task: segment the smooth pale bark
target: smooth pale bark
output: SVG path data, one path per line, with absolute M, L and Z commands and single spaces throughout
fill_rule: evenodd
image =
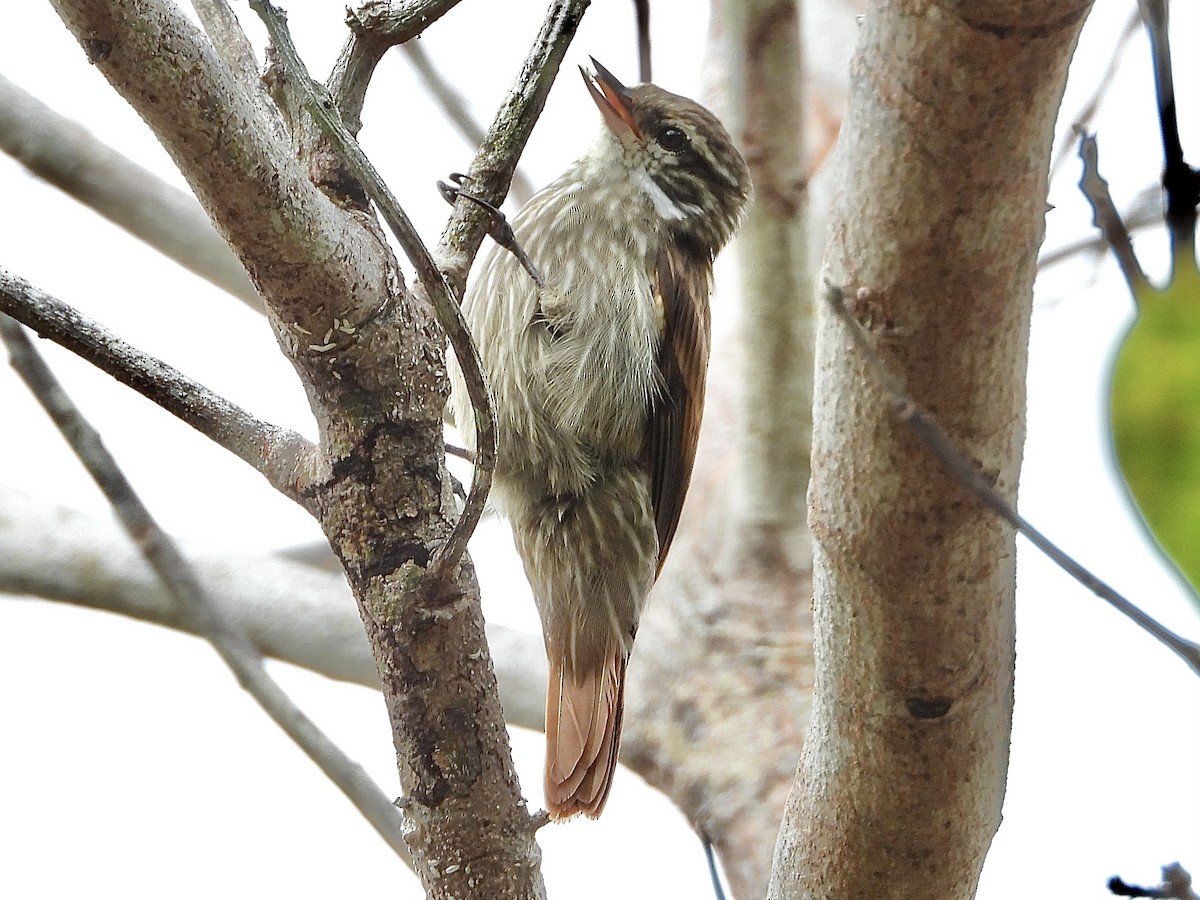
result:
M 771 548 L 785 531 L 800 568 L 810 563 L 809 539 L 805 529 L 806 493 L 808 487 L 814 343 L 813 273 L 809 264 L 809 235 L 805 109 L 799 4 L 794 0 L 740 0 L 714 3 L 709 54 L 720 58 L 726 87 L 719 100 L 721 115 L 735 136 L 752 172 L 755 196 L 735 243 L 739 272 L 742 357 L 736 508 L 743 553 L 754 554 L 759 540 Z
M 819 325 L 810 524 L 814 537 L 816 691 L 811 724 L 776 851 L 769 897 L 970 898 L 1000 817 L 1008 757 L 1014 662 L 1014 537 L 950 478 L 889 410 L 841 324 L 826 313 Z M 1006 496 L 1015 497 L 1024 430 L 1024 376 L 1033 279 L 1042 235 L 1052 131 L 1070 58 L 1089 3 L 1051 2 L 875 5 L 864 19 L 852 68 L 849 106 L 836 152 L 841 193 L 831 216 L 824 277 L 842 287 L 878 354 Z

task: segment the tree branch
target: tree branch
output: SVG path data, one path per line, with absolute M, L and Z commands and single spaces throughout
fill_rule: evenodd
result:
M 422 286 L 453 349 L 465 380 L 472 404 L 476 434 L 474 474 L 466 503 L 450 536 L 443 542 L 430 566 L 430 575 L 438 581 L 456 566 L 482 514 L 491 485 L 497 445 L 494 413 L 479 357 L 456 299 L 410 220 L 348 130 L 344 126 L 329 95 L 310 78 L 295 49 L 281 11 L 265 0 L 251 0 L 251 5 L 266 25 L 284 71 L 325 139 L 332 144 L 348 173 L 358 182 L 375 205 L 417 271 Z
M 230 243 L 262 295 L 270 299 L 281 339 L 294 341 L 300 351 L 310 344 L 309 335 L 323 336 L 347 323 L 356 328 L 371 320 L 389 301 L 390 254 L 372 219 L 340 208 L 315 186 L 281 130 L 278 118 L 263 111 L 207 40 L 175 5 L 161 0 L 52 0 L 53 5 L 97 68 L 150 125 L 223 237 Z
M 403 824 L 398 810 L 360 766 L 347 757 L 293 702 L 266 672 L 260 655 L 246 637 L 208 599 L 187 562 L 150 514 L 102 442 L 98 433 L 88 424 L 47 367 L 18 323 L 0 314 L 0 337 L 7 346 L 12 366 L 54 422 L 69 445 L 110 502 L 118 520 L 183 615 L 209 641 L 243 687 L 282 730 L 313 760 L 411 869 L 413 861 L 403 838 Z
M 79 312 L 21 279 L 0 269 L 0 311 L 66 348 L 167 410 L 254 468 L 285 496 L 302 503 L 302 489 L 314 475 L 314 447 L 298 433 L 264 423 L 156 358 L 139 351 Z
M 346 22 L 351 34 L 338 59 L 328 82 L 328 88 L 347 128 L 353 135 L 361 128 L 361 114 L 366 92 L 375 68 L 389 48 L 411 40 L 456 6 L 460 0 L 368 0 L 355 10 L 347 9 Z
M 237 77 L 246 91 L 255 95 L 264 109 L 271 104 L 259 74 L 259 66 L 253 49 L 236 16 L 225 0 L 192 0 L 192 4 L 203 27 L 214 47 Z
M 76 123 L 60 115 L 15 84 L 0 75 L 0 148 L 41 178 L 49 182 L 173 260 L 261 312 L 262 301 L 238 260 L 195 199 L 101 142 Z
M 474 196 L 497 207 L 503 202 L 520 156 L 540 115 L 563 58 L 590 0 L 553 0 L 538 34 L 513 87 L 497 112 L 483 145 L 468 170 L 466 184 Z M 459 198 L 434 254 L 456 297 L 462 298 L 468 272 L 490 223 L 490 216 L 480 205 L 467 198 Z
M 265 300 L 281 346 L 300 374 L 319 430 L 322 477 L 310 481 L 305 497 L 347 573 L 380 674 L 405 799 L 406 839 L 428 895 L 446 900 L 472 893 L 502 900 L 544 893 L 533 827 L 515 777 L 484 631 L 477 582 L 466 558 L 442 581 L 425 577 L 455 518 L 451 481 L 445 469 L 442 422 L 446 391 L 442 333 L 426 299 L 408 293 L 376 219 L 356 204 L 340 205 L 342 194 L 325 195 L 309 178 L 310 157 L 275 139 L 201 35 L 163 0 L 53 0 L 99 69 L 151 125 L 251 273 Z
M 437 68 L 421 42 L 411 41 L 401 47 L 408 61 L 420 78 L 426 89 L 436 100 L 448 119 L 457 127 L 460 134 L 474 147 L 479 148 L 487 138 L 484 128 L 472 115 L 465 99 Z M 533 185 L 519 168 L 514 171 L 508 196 L 522 206 L 534 193 Z
M 990 479 L 959 451 L 931 415 L 906 393 L 900 381 L 887 367 L 875 352 L 861 325 L 853 318 L 842 291 L 835 286 L 827 285 L 825 293 L 829 306 L 846 326 L 857 349 L 865 358 L 876 387 L 885 395 L 897 421 L 907 425 L 926 447 L 984 507 L 1025 537 L 1069 575 L 1181 658 L 1196 674 L 1200 675 L 1200 645 L 1172 632 L 1073 559 L 1017 513 L 1011 503 L 995 488 Z
M 1134 297 L 1138 297 L 1153 289 L 1135 253 L 1130 233 L 1112 199 L 1107 182 L 1099 172 L 1098 145 L 1093 135 L 1081 132 L 1079 136 L 1078 150 L 1083 166 L 1079 184 L 1082 192 L 1090 204 L 1093 214 L 1093 223 L 1101 233 L 1103 239 L 1111 249 Z
M 184 542 L 180 545 L 205 593 L 262 654 L 307 668 L 326 677 L 379 689 L 379 677 L 352 595 L 341 572 L 329 572 L 279 556 L 245 556 L 229 550 Z M 23 594 L 109 612 L 189 633 L 197 633 L 194 621 L 187 619 L 110 517 L 93 516 L 33 497 L 0 483 L 0 593 Z M 489 623 L 486 637 L 495 657 L 496 675 L 507 722 L 538 731 L 544 724 L 545 656 L 540 637 Z

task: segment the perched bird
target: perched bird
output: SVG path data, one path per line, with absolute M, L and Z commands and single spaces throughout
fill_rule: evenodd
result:
M 592 149 L 522 208 L 511 223 L 514 234 L 544 282 L 540 287 L 512 253 L 493 247 L 462 306 L 494 395 L 498 436 L 493 502 L 508 516 L 541 617 L 550 672 L 546 716 L 545 800 L 552 818 L 601 814 L 612 783 L 620 740 L 625 672 L 641 612 L 669 550 L 689 483 L 701 419 L 710 340 L 709 298 L 713 258 L 735 232 L 752 190 L 748 169 L 721 123 L 701 105 L 648 83 L 628 89 L 593 59 L 595 74 L 580 70 L 605 123 Z M 469 401 L 460 376 L 454 376 L 453 405 L 468 447 L 473 447 Z

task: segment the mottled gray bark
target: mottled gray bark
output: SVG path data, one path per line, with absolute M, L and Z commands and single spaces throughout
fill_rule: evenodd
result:
M 319 459 L 297 492 L 303 505 L 317 518 L 347 573 L 377 665 L 393 732 L 415 866 L 430 897 L 543 897 L 535 832 L 515 776 L 480 612 L 478 587 L 468 560 L 440 579 L 425 577 L 431 560 L 457 515 L 442 451 L 443 337 L 428 303 L 410 293 L 375 219 L 317 188 L 286 136 L 285 122 L 246 87 L 177 8 L 160 0 L 55 0 L 54 6 L 91 61 L 152 128 L 263 296 L 280 345 L 301 378 L 320 432 Z

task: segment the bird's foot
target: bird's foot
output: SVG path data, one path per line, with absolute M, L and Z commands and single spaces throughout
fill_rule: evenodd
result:
M 438 180 L 437 186 L 444 199 L 452 205 L 460 196 L 472 201 L 488 211 L 491 218 L 491 225 L 488 232 L 494 241 L 514 255 L 523 268 L 530 276 L 540 291 L 544 289 L 546 283 L 518 241 L 504 213 L 491 203 L 475 195 L 462 186 L 469 179 L 463 173 L 452 173 L 449 178 L 453 185 Z

